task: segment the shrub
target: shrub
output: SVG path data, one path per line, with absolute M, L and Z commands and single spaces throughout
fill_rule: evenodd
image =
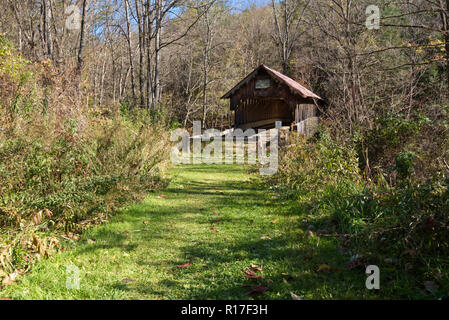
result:
M 30 65 L 15 57 L 12 49 L 2 43 L 0 38 L 0 51 L 0 76 L 3 88 L 11 88 L 1 93 L 0 100 L 0 226 L 0 273 L 27 268 L 35 258 L 49 255 L 56 245 L 55 234 L 80 232 L 90 225 L 103 222 L 121 207 L 133 201 L 140 200 L 150 191 L 160 187 L 165 183 L 162 176 L 169 159 L 167 150 L 170 145 L 168 129 L 164 123 L 153 123 L 146 112 L 141 110 L 129 111 L 125 114 L 112 108 L 105 112 L 79 106 L 53 105 L 54 101 L 44 101 L 54 88 L 41 86 L 35 79 L 43 77 L 36 65 Z M 22 63 L 21 68 L 9 66 L 18 61 Z
M 429 121 L 419 117 L 415 120 L 397 120 L 379 121 L 380 125 L 359 134 L 352 142 L 340 142 L 334 139 L 323 129 L 317 137 L 307 140 L 296 137 L 291 146 L 283 150 L 281 155 L 278 174 L 271 178 L 270 184 L 296 200 L 307 214 L 309 222 L 328 232 L 348 240 L 352 251 L 376 264 L 383 265 L 385 260 L 394 260 L 397 265 L 416 279 L 434 279 L 444 288 L 449 288 L 449 281 L 447 253 L 449 249 L 449 185 L 447 160 L 448 154 L 447 122 L 441 118 L 436 121 Z M 375 176 L 369 175 L 365 167 L 367 163 L 376 166 L 377 171 Z M 359 157 L 364 155 L 368 146 L 369 161 L 359 161 Z M 427 133 L 431 131 L 440 133 L 429 142 Z

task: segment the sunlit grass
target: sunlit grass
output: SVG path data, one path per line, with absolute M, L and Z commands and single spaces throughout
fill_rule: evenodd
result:
M 173 172 L 173 181 L 164 191 L 150 194 L 144 203 L 135 205 L 115 217 L 106 225 L 95 227 L 84 234 L 79 244 L 73 244 L 73 248 L 36 264 L 31 274 L 18 279 L 18 283 L 0 291 L 0 295 L 16 299 L 254 299 L 248 295 L 251 285 L 266 285 L 270 290 L 255 299 L 291 299 L 291 292 L 305 299 L 346 299 L 407 298 L 410 291 L 405 280 L 395 285 L 384 284 L 380 291 L 366 290 L 364 269 L 347 270 L 348 257 L 339 253 L 338 249 L 341 244 L 337 239 L 307 235 L 307 225 L 303 223 L 304 213 L 292 202 L 278 198 L 260 185 L 257 176 L 250 176 L 242 165 L 191 165 L 177 167 Z M 73 264 L 80 269 L 80 290 L 70 290 L 66 289 L 66 267 Z M 248 279 L 243 277 L 242 269 L 252 264 L 262 266 L 264 279 Z M 330 272 L 317 272 L 318 266 L 326 264 L 332 268 Z M 190 261 L 192 265 L 183 268 L 176 267 Z

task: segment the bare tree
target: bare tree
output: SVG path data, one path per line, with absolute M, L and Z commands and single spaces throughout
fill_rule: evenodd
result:
M 83 53 L 85 45 L 86 22 L 87 12 L 87 0 L 83 0 L 82 5 L 81 26 L 79 45 L 78 56 L 77 74 L 78 80 L 78 94 L 80 94 L 81 90 L 82 72 L 84 61 Z
M 128 46 L 128 51 L 129 59 L 131 74 L 131 82 L 132 92 L 133 102 L 133 106 L 136 106 L 137 102 L 136 94 L 135 79 L 135 71 L 133 53 L 132 35 L 131 32 L 131 25 L 129 13 L 130 8 L 129 4 L 129 0 L 125 0 L 126 23 L 127 31 L 126 29 L 126 34 Z
M 295 45 L 296 45 L 298 40 L 304 33 L 304 31 L 300 31 L 299 28 L 304 18 L 304 14 L 311 0 L 304 1 L 296 0 L 282 0 L 279 10 L 275 0 L 272 0 L 272 6 L 275 30 L 273 37 L 274 40 L 279 49 L 280 57 L 282 61 L 282 65 L 283 73 L 289 75 L 289 61 Z

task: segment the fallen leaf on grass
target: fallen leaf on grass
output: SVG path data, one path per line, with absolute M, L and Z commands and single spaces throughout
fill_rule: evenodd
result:
M 253 279 L 261 279 L 265 277 L 262 275 L 258 275 L 253 271 L 246 267 L 242 270 L 244 273 L 243 277 Z M 259 271 L 259 270 L 254 269 L 254 270 Z M 261 271 L 262 271 L 261 267 L 260 270 Z
M 129 254 L 128 253 L 124 253 L 123 256 L 125 257 L 129 257 Z
M 303 300 L 303 299 L 299 297 L 292 292 L 290 292 L 290 294 L 293 300 Z
M 332 268 L 328 265 L 326 264 L 323 264 L 319 265 L 317 272 L 330 271 L 331 269 Z
M 178 265 L 177 268 L 182 268 L 189 267 L 191 264 L 191 262 L 187 262 L 186 264 L 182 265 Z
M 38 212 L 32 219 L 32 220 L 35 225 L 39 225 L 42 221 L 42 211 Z
M 162 194 L 160 194 L 157 198 L 169 199 L 168 198 L 166 195 Z
M 218 215 L 219 214 L 218 211 L 214 211 L 213 213 L 214 215 Z
M 271 240 L 271 237 L 267 236 L 262 236 L 261 239 L 264 240 Z
M 279 220 L 280 219 L 275 219 L 271 221 L 273 224 L 277 223 Z
M 51 218 L 53 215 L 52 211 L 51 211 L 48 209 L 44 209 L 45 213 L 45 215 L 49 218 Z
M 4 301 L 8 300 L 12 300 L 10 298 L 6 297 L 0 297 L 0 300 Z
M 122 283 L 131 283 L 137 281 L 133 279 L 131 279 L 126 278 L 122 280 Z
M 211 231 L 217 231 L 219 230 L 215 227 L 213 227 L 212 226 Z
M 5 277 L 2 282 L 2 286 L 5 287 L 10 285 L 16 282 L 15 279 L 16 281 L 17 274 L 10 274 L 10 275 Z
M 149 222 L 149 220 L 147 220 L 142 222 L 144 223 L 142 224 L 147 225 Z
M 251 292 L 247 295 L 251 296 L 260 295 L 266 292 L 269 288 L 265 286 L 253 286 L 252 288 L 251 286 Z
M 77 241 L 79 240 L 79 236 L 76 235 L 70 232 L 62 234 L 62 238 L 63 237 L 73 240 Z
M 312 260 L 312 257 L 304 257 L 304 261 L 308 261 Z
M 89 239 L 86 241 L 90 244 L 92 244 L 96 242 L 96 240 L 94 239 Z
M 262 271 L 263 270 L 262 267 L 256 266 L 258 265 L 251 264 L 251 269 L 252 269 L 256 271 Z

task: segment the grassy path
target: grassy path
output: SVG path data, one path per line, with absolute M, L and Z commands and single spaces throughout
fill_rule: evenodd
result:
M 348 258 L 339 254 L 337 240 L 308 235 L 304 218 L 292 204 L 277 198 L 257 184 L 257 176 L 250 176 L 242 166 L 225 166 L 201 165 L 178 167 L 172 172 L 173 180 L 169 187 L 161 192 L 151 194 L 144 203 L 132 206 L 125 212 L 115 217 L 106 225 L 96 227 L 85 233 L 77 246 L 54 257 L 36 264 L 32 273 L 19 279 L 18 283 L 1 291 L 0 295 L 20 299 L 254 299 L 248 296 L 250 285 L 267 285 L 270 289 L 258 297 L 266 299 L 291 299 L 291 292 L 306 299 L 377 298 L 376 293 L 365 289 L 365 276 L 363 270 L 344 270 Z M 67 266 L 72 264 L 80 269 L 80 290 L 66 290 Z M 242 269 L 252 264 L 263 267 L 264 279 L 250 279 L 243 277 Z M 332 267 L 330 271 L 325 267 L 318 271 L 324 264 Z M 178 268 L 190 261 L 190 266 Z

